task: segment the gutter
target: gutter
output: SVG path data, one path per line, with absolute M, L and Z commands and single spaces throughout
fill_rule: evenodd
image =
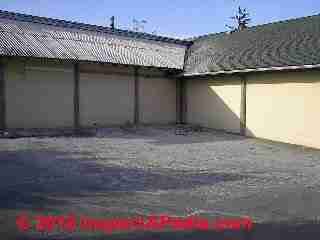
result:
M 280 71 L 293 70 L 299 70 L 312 69 L 316 69 L 320 68 L 320 64 L 315 64 L 317 65 L 305 65 L 295 66 L 275 67 L 264 68 L 248 69 L 237 70 L 225 71 L 208 72 L 198 73 L 183 73 L 178 76 L 183 77 L 203 76 L 213 76 L 217 75 L 228 74 L 228 75 L 241 73 L 260 72 Z

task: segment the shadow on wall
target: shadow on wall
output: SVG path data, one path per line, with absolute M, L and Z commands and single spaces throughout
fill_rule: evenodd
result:
M 214 80 L 200 79 L 189 80 L 190 85 L 189 87 L 187 103 L 188 107 L 187 114 L 187 122 L 191 124 L 197 124 L 214 129 L 237 134 L 241 134 L 241 94 L 241 81 L 237 79 Z M 249 136 L 254 136 L 252 132 L 247 128 L 245 133 Z
M 319 101 L 319 94 L 316 93 L 320 90 L 319 71 L 304 71 L 302 72 L 280 72 L 258 73 L 247 75 L 246 102 L 246 121 L 247 125 L 246 132 L 246 136 L 263 138 L 281 142 L 302 145 L 316 148 L 320 147 L 318 139 L 318 124 L 320 117 L 319 111 L 314 111 Z M 202 124 L 217 129 L 221 129 L 236 133 L 240 133 L 241 105 L 242 92 L 241 85 L 241 79 L 236 76 L 217 76 L 212 78 L 192 79 L 188 80 L 190 84 L 188 95 L 189 115 L 189 122 Z

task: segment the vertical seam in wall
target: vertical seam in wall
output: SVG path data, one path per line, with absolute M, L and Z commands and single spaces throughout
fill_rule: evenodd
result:
M 240 124 L 240 131 L 241 135 L 245 136 L 246 134 L 246 122 L 247 100 L 247 78 L 245 75 L 241 75 L 241 100 Z
M 176 122 L 177 124 L 181 124 L 182 120 L 181 115 L 182 110 L 181 112 L 181 80 L 180 78 L 176 78 Z
M 181 80 L 181 110 L 182 108 L 181 114 L 181 118 L 182 124 L 187 124 L 187 111 L 188 107 L 187 98 L 187 79 L 183 78 Z
M 6 94 L 5 87 L 6 89 L 5 82 L 6 75 L 5 73 L 6 69 L 6 65 L 3 60 L 4 59 L 0 59 L 0 130 L 5 130 L 7 126 L 6 125 Z
M 79 120 L 80 115 L 79 98 L 79 80 L 80 76 L 79 67 L 79 63 L 75 63 L 73 69 L 74 67 L 73 75 L 74 73 L 74 128 L 77 129 L 80 127 L 80 118 Z
M 187 102 L 187 79 L 185 78 L 181 78 L 180 89 L 180 123 L 183 124 L 187 124 L 187 111 L 188 107 Z M 188 45 L 187 44 L 185 51 L 183 63 L 183 71 L 184 73 L 186 69 L 185 69 L 190 52 L 189 51 L 192 44 Z
M 140 94 L 139 87 L 140 89 L 139 76 L 139 67 L 135 66 L 134 69 L 134 124 L 139 124 L 140 120 L 140 111 L 139 107 L 140 103 Z

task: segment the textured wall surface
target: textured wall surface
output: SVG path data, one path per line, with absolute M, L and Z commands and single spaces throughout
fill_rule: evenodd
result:
M 309 72 L 289 73 L 274 73 L 253 75 L 248 78 L 247 93 L 247 135 L 290 143 L 320 148 L 320 142 L 319 138 L 320 130 L 320 113 L 319 109 L 320 97 L 320 72 L 310 71 Z
M 140 119 L 142 123 L 160 123 L 158 124 L 175 123 L 176 121 L 176 80 L 173 78 L 168 78 L 162 75 L 157 74 L 156 76 L 154 73 L 148 76 L 144 76 L 149 73 L 146 71 L 140 78 Z
M 6 87 L 5 91 L 6 99 L 6 120 L 9 128 L 39 128 L 72 127 L 74 110 L 74 80 L 73 65 L 49 60 L 16 60 L 8 61 L 6 72 Z M 80 64 L 79 95 L 79 117 L 81 126 L 99 126 L 120 125 L 134 120 L 134 72 L 132 67 L 118 65 L 116 66 L 87 63 Z M 144 123 L 163 124 L 176 122 L 176 80 L 165 76 L 164 72 L 154 69 L 147 69 L 139 68 L 139 103 L 140 121 Z
M 6 72 L 6 120 L 8 128 L 41 128 L 64 127 L 73 127 L 73 75 L 71 66 L 55 64 L 53 63 L 49 64 L 33 62 L 9 61 Z
M 93 126 L 96 124 L 102 126 L 123 124 L 128 121 L 133 122 L 134 110 L 134 79 L 132 74 L 124 74 L 110 73 L 106 74 L 98 73 L 80 73 L 80 124 L 83 126 Z
M 187 82 L 187 123 L 198 124 L 211 128 L 225 130 L 231 132 L 240 133 L 240 118 L 241 96 L 241 81 L 238 77 L 229 76 L 227 77 L 217 77 L 211 80 L 203 79 L 189 79 Z

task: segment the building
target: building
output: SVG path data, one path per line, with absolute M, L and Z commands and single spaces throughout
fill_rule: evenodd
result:
M 320 38 L 320 15 L 279 22 L 248 28 L 240 32 L 212 34 L 195 38 L 189 41 L 169 38 L 147 34 L 15 13 L 0 11 L 0 124 L 1 128 L 51 128 L 105 126 L 123 124 L 127 122 L 149 124 L 184 123 L 196 124 L 233 133 L 319 148 L 320 114 L 317 108 L 320 101 Z

